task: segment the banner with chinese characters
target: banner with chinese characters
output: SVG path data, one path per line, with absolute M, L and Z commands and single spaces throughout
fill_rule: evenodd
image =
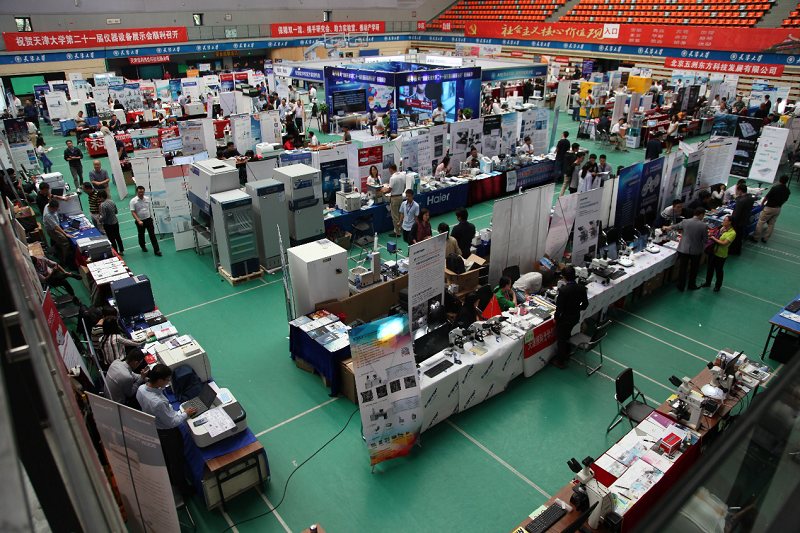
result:
M 465 23 L 465 37 L 546 40 L 580 43 L 600 43 L 612 45 L 628 45 L 646 47 L 690 48 L 707 50 L 769 53 L 776 54 L 796 54 L 800 49 L 800 42 L 791 35 L 797 31 L 789 28 L 723 28 L 711 26 L 693 26 L 690 30 L 685 26 L 645 26 L 625 24 L 513 22 L 501 22 L 474 21 Z
M 155 55 L 153 56 L 147 56 L 129 57 L 129 61 L 131 65 L 143 64 L 162 63 L 170 61 L 170 55 Z
M 106 30 L 63 31 L 45 32 L 3 33 L 3 38 L 8 51 L 23 51 L 98 48 L 103 48 L 111 46 L 138 45 L 147 45 L 165 43 L 187 42 L 187 29 L 183 27 L 163 27 L 161 28 L 149 28 Z
M 385 461 L 408 455 L 419 438 L 421 430 L 423 413 L 419 380 L 413 353 L 407 315 L 396 315 L 351 329 L 349 333 L 350 346 L 354 362 L 353 368 L 364 437 L 372 466 Z
M 340 33 L 363 32 L 372 34 L 385 33 L 385 23 L 382 21 L 374 21 L 372 22 L 342 22 L 312 23 L 289 23 L 271 24 L 271 34 L 273 37 L 286 36 L 319 36 L 329 33 Z
M 710 61 L 693 59 L 669 58 L 665 58 L 664 65 L 667 68 L 685 69 L 689 70 L 714 72 L 750 74 L 758 74 L 779 77 L 783 75 L 784 65 L 763 65 L 755 63 L 724 61 Z

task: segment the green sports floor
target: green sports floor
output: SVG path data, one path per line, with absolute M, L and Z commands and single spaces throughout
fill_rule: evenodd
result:
M 507 532 L 572 479 L 567 460 L 599 455 L 628 431 L 624 422 L 607 435 L 605 430 L 616 413 L 613 378 L 627 366 L 636 370 L 635 382 L 653 405 L 661 402 L 674 391 L 669 376 L 693 376 L 724 347 L 741 350 L 753 358 L 761 354 L 770 317 L 800 292 L 800 188 L 795 181 L 769 244 L 746 242 L 741 257 L 732 257 L 725 266 L 725 287 L 717 294 L 708 289 L 680 294 L 671 283 L 615 312 L 603 349 L 606 358 L 602 370 L 587 379 L 581 366 L 574 362 L 564 371 L 549 366 L 531 378 L 517 378 L 503 394 L 451 418 L 422 435 L 421 444 L 408 457 L 384 463 L 371 472 L 357 414 L 340 436 L 295 473 L 278 511 L 260 518 L 282 500 L 285 482 L 298 466 L 343 428 L 356 407 L 344 397 L 330 398 L 319 377 L 298 369 L 290 358 L 283 289 L 279 273 L 234 288 L 215 273 L 210 253 L 200 257 L 192 249 L 177 253 L 168 237 L 161 240 L 162 258 L 140 251 L 127 200 L 118 202 L 126 262 L 134 273 L 149 275 L 157 304 L 182 333 L 192 334 L 209 353 L 215 381 L 231 390 L 247 411 L 248 424 L 268 453 L 272 477 L 262 491 L 252 490 L 230 501 L 227 513 L 206 510 L 198 497 L 188 503 L 199 531 L 220 533 L 233 524 L 238 532 L 299 532 L 318 521 L 328 533 L 359 533 L 384 528 L 401 531 Z M 59 156 L 65 141 L 43 126 L 55 166 L 71 182 L 67 164 Z M 479 229 L 490 226 L 492 201 L 469 208 L 470 219 Z M 614 168 L 643 159 L 643 149 L 625 153 L 609 151 L 608 161 Z M 558 128 L 575 138 L 578 124 L 562 113 Z M 431 221 L 434 227 L 440 222 L 456 223 L 450 212 Z M 593 141 L 580 141 L 595 153 Z M 83 161 L 87 176 L 92 161 Z M 379 237 L 383 246 L 390 239 L 384 234 Z M 109 170 L 107 158 L 99 159 Z

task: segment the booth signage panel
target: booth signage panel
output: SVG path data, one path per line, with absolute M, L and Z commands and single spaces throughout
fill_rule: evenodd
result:
M 665 68 L 684 69 L 695 71 L 722 72 L 728 73 L 757 74 L 773 76 L 783 76 L 784 65 L 761 65 L 757 63 L 736 62 L 728 61 L 709 61 L 693 59 L 665 58 L 664 64 Z
M 322 82 L 324 79 L 324 73 L 320 70 L 314 70 L 297 67 L 292 67 L 280 65 L 274 65 L 272 68 L 275 75 L 292 78 L 305 80 Z
M 353 22 L 303 23 L 293 23 L 271 24 L 271 35 L 276 36 L 319 36 L 329 33 L 347 33 L 352 32 L 381 33 L 385 33 L 385 23 L 381 21 L 362 22 Z
M 473 67 L 471 68 L 448 69 L 414 72 L 403 72 L 394 74 L 395 86 L 407 85 L 421 83 L 436 83 L 450 81 L 476 79 L 481 79 L 481 67 Z
M 26 51 L 96 48 L 103 48 L 108 46 L 187 42 L 187 29 L 183 27 L 162 27 L 160 28 L 151 28 L 123 29 L 110 31 L 106 30 L 66 31 L 45 32 L 3 33 L 4 42 L 8 51 Z
M 533 78 L 546 76 L 548 67 L 546 63 L 525 68 L 514 68 L 491 70 L 483 70 L 482 75 L 482 81 L 513 80 L 517 80 L 527 78 Z
M 157 55 L 155 56 L 149 56 L 129 57 L 130 64 L 134 65 L 139 64 L 143 64 L 162 63 L 170 61 L 170 55 Z
M 555 161 L 546 161 L 538 164 L 516 170 L 516 184 L 515 188 L 518 189 L 543 184 L 553 179 Z

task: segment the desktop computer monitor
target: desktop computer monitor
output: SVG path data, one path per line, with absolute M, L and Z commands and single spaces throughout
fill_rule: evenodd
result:
M 449 346 L 449 333 L 454 327 L 448 323 L 446 323 L 441 326 L 420 337 L 413 342 L 415 360 L 417 364 L 421 363 L 445 349 Z
M 613 242 L 599 249 L 599 257 L 602 259 L 606 258 L 610 260 L 614 260 L 618 259 L 617 242 Z
M 400 118 L 397 123 L 398 125 L 398 129 L 406 129 L 410 127 L 410 124 L 408 118 Z

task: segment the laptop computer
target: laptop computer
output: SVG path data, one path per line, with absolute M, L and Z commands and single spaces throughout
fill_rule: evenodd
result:
M 186 402 L 182 403 L 180 407 L 182 411 L 186 411 L 188 409 L 193 407 L 197 409 L 196 414 L 190 418 L 194 418 L 198 416 L 212 408 L 217 395 L 216 391 L 211 387 L 209 383 L 205 383 L 198 397 L 193 398 Z

